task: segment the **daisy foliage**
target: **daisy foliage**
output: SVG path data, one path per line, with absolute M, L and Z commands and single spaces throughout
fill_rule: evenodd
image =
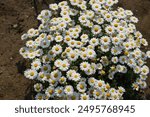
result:
M 143 37 L 141 33 L 137 30 L 135 24 L 139 21 L 135 16 L 134 18 L 132 11 L 122 9 L 124 8 L 118 7 L 117 9 L 113 8 L 113 5 L 117 4 L 119 0 L 66 0 L 68 1 L 63 1 L 57 4 L 50 4 L 49 9 L 41 11 L 37 18 L 41 23 L 37 29 L 32 28 L 22 35 L 21 39 L 26 41 L 26 45 L 20 49 L 20 54 L 26 59 L 31 60 L 31 67 L 24 72 L 26 78 L 36 81 L 34 87 L 35 93 L 36 91 L 35 99 L 48 99 L 81 100 L 106 100 L 133 99 L 147 87 L 146 80 L 148 78 L 149 70 L 148 66 L 146 65 L 146 61 L 150 56 L 150 51 L 143 52 L 141 48 L 148 45 L 148 42 Z

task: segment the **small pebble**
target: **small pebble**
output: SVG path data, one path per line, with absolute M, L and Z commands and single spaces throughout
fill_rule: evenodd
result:
M 14 24 L 13 27 L 13 28 L 17 28 L 18 26 L 18 24 Z

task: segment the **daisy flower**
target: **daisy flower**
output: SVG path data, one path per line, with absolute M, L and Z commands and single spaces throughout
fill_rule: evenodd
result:
M 115 33 L 114 32 L 114 28 L 111 26 L 107 26 L 105 29 L 106 33 L 111 34 Z
M 68 70 L 66 74 L 68 79 L 71 80 L 72 80 L 71 77 L 72 79 L 72 74 L 77 72 L 74 70 L 69 70 L 69 72 Z
M 65 36 L 64 38 L 64 42 L 68 43 L 70 43 L 68 42 L 72 40 L 70 36 Z
M 118 32 L 120 33 L 124 33 L 126 31 L 124 27 L 123 26 L 119 26 L 117 29 Z
M 29 47 L 33 47 L 34 43 L 34 41 L 32 40 L 30 40 L 26 42 L 26 46 Z
M 140 73 L 140 79 L 145 81 L 148 77 L 147 75 L 141 75 Z
M 113 21 L 111 24 L 114 29 L 119 29 L 117 28 L 121 25 L 118 23 Z
M 70 85 L 66 85 L 64 91 L 66 94 L 67 95 L 73 95 L 74 90 L 72 86 Z
M 67 53 L 69 53 L 74 50 L 70 47 L 66 47 L 65 52 Z
M 110 43 L 110 38 L 108 36 L 105 36 L 101 37 L 100 41 L 102 45 L 109 45 Z
M 48 64 L 44 64 L 41 68 L 41 71 L 44 72 L 50 72 L 51 68 L 52 67 Z
M 118 87 L 119 93 L 123 94 L 125 91 L 126 90 L 122 87 Z
M 53 10 L 53 11 L 58 10 L 58 6 L 55 2 L 55 4 L 51 4 L 50 3 L 49 8 Z
M 88 79 L 88 82 L 90 86 L 94 86 L 96 81 L 97 80 L 93 77 L 92 77 Z
M 64 6 L 67 6 L 68 2 L 67 4 L 67 1 L 63 1 L 58 4 L 58 5 L 60 8 Z
M 79 37 L 79 34 L 76 32 L 72 32 L 71 35 L 71 37 L 75 39 Z
M 97 65 L 97 69 L 100 70 L 102 70 L 103 66 L 101 63 L 98 63 Z
M 60 67 L 62 62 L 62 60 L 61 59 L 57 59 L 54 63 L 54 64 L 56 67 Z
M 76 45 L 76 41 L 75 40 L 71 40 L 68 42 L 68 46 L 72 47 L 73 49 Z
M 103 5 L 106 1 L 104 0 L 96 0 L 96 2 Z
M 43 10 L 42 9 L 41 14 L 43 17 L 44 18 L 50 18 L 52 15 L 51 11 L 47 10 Z
M 78 58 L 78 54 L 73 51 L 71 51 L 71 52 L 67 54 L 69 60 L 74 61 L 76 61 Z
M 35 39 L 35 44 L 38 46 L 40 46 L 40 44 L 43 39 L 38 37 L 38 38 Z
M 63 6 L 61 7 L 61 10 L 68 10 L 69 11 L 70 10 L 70 7 L 69 6 Z M 69 12 L 70 13 L 70 12 Z M 70 14 L 69 14 L 70 15 Z
M 121 48 L 120 48 L 116 46 L 117 47 L 112 47 L 111 50 L 112 55 L 117 55 L 121 54 L 122 51 Z
M 35 34 L 35 29 L 31 28 L 32 29 L 29 29 L 27 33 L 29 37 L 33 37 Z
M 37 78 L 38 73 L 37 72 L 37 71 L 33 69 L 29 69 L 25 71 L 24 74 L 26 78 L 33 79 Z
M 136 23 L 138 23 L 138 18 L 137 18 L 133 16 L 131 17 L 130 18 L 131 22 Z
M 61 46 L 57 44 L 56 45 L 52 47 L 52 52 L 55 54 L 60 54 L 62 51 L 62 46 Z
M 93 96 L 94 88 L 92 87 L 91 86 L 88 90 L 87 94 L 91 97 L 94 97 Z M 92 99 L 93 98 L 91 98 L 91 99 Z
M 100 48 L 102 52 L 108 52 L 110 50 L 110 46 L 108 45 L 101 45 Z
M 87 8 L 87 6 L 83 4 L 81 6 L 80 4 L 80 8 L 83 10 L 86 10 Z
M 40 46 L 43 48 L 48 48 L 50 45 L 50 41 L 49 41 L 46 39 L 45 39 L 41 41 Z
M 31 63 L 31 68 L 37 70 L 39 70 L 41 67 L 41 63 L 39 59 L 34 59 L 36 60 Z
M 100 43 L 99 42 L 98 39 L 94 38 L 92 38 L 89 43 L 91 44 L 89 45 L 96 46 Z
M 118 18 L 121 19 L 125 19 L 126 17 L 126 15 L 124 11 L 118 13 Z
M 57 79 L 49 79 L 49 85 L 55 87 L 59 84 L 58 83 Z
M 147 51 L 146 54 L 149 59 L 150 57 L 150 51 Z
M 53 31 L 57 30 L 57 27 L 56 26 L 52 26 L 51 25 L 50 30 Z
M 57 80 L 62 76 L 62 74 L 59 70 L 55 70 L 51 72 L 51 78 Z
M 26 33 L 21 36 L 21 40 L 26 40 L 28 38 L 28 34 Z
M 66 27 L 68 25 L 64 22 L 62 22 L 58 24 L 59 31 L 60 30 L 64 30 Z
M 95 83 L 95 87 L 98 89 L 104 88 L 103 87 L 105 83 L 105 82 L 101 80 L 97 80 Z
M 146 39 L 142 38 L 140 41 L 140 43 L 144 46 L 148 46 L 148 41 L 147 43 Z
M 45 73 L 45 81 L 47 81 L 50 82 L 48 81 L 52 78 L 51 77 L 50 73 Z
M 87 89 L 87 84 L 84 82 L 79 82 L 77 85 L 77 90 L 80 92 L 84 93 Z
M 96 89 L 95 91 L 94 89 L 93 95 L 95 99 L 101 99 L 103 95 L 103 92 L 100 90 Z
M 91 18 L 90 19 L 94 17 L 94 12 L 91 10 L 87 10 L 85 14 L 86 14 L 87 18 Z
M 52 58 L 46 55 L 45 55 L 43 56 L 42 57 L 42 62 L 46 64 L 46 63 L 50 63 L 51 59 Z
M 94 26 L 93 22 L 92 22 L 88 20 L 85 26 L 90 27 L 88 28 L 92 28 Z
M 82 23 L 84 23 L 88 20 L 87 19 L 86 15 L 83 15 L 79 17 L 79 21 Z
M 72 80 L 76 82 L 80 80 L 81 76 L 79 73 L 72 73 L 71 78 Z
M 43 89 L 43 85 L 40 83 L 36 83 L 34 86 L 34 90 L 37 92 L 39 92 Z
M 112 20 L 112 15 L 108 13 L 107 12 L 104 16 L 104 17 L 107 22 L 111 22 Z
M 23 55 L 27 53 L 28 48 L 24 47 L 22 47 L 19 51 L 20 54 Z
M 84 43 L 88 42 L 89 37 L 88 36 L 87 34 L 82 34 L 80 37 L 82 42 L 86 42 Z
M 102 18 L 98 18 L 95 20 L 99 25 L 100 23 L 100 25 L 104 23 L 104 19 Z
M 143 80 L 140 84 L 140 88 L 143 89 L 147 88 L 147 83 L 144 81 Z
M 124 67 L 123 66 L 118 64 L 116 67 L 117 72 L 118 72 L 122 73 L 124 69 Z
M 57 87 L 55 90 L 55 95 L 59 97 L 63 97 L 64 95 L 64 88 L 62 87 Z
M 101 5 L 96 3 L 92 5 L 92 9 L 95 11 L 99 11 L 97 10 L 101 9 Z
M 112 39 L 112 43 L 115 45 L 119 45 L 121 42 L 121 40 L 117 37 L 113 37 Z
M 45 99 L 45 95 L 41 93 L 37 93 L 35 97 L 36 100 L 44 100 Z
M 112 0 L 107 0 L 106 3 L 107 6 L 112 6 L 114 3 L 114 1 Z
M 118 57 L 112 57 L 111 61 L 116 64 L 117 62 L 118 64 L 119 59 L 118 61 Z
M 61 76 L 59 80 L 60 85 L 61 84 L 65 84 L 66 82 L 66 78 L 67 77 Z
M 46 89 L 45 93 L 49 98 L 53 98 L 55 95 L 55 91 L 54 87 L 50 86 Z
M 34 59 L 36 57 L 36 53 L 34 52 L 29 52 L 28 54 L 27 52 L 27 57 L 30 59 Z
M 134 83 L 132 84 L 133 90 L 139 91 L 139 87 L 140 88 L 138 84 L 136 83 Z
M 80 69 L 84 71 L 87 71 L 89 69 L 90 65 L 88 62 L 82 62 L 80 65 Z
M 111 98 L 109 99 L 114 100 L 119 100 L 120 98 L 119 93 L 115 92 L 113 93 L 111 93 Z
M 68 61 L 65 60 L 63 61 L 62 62 L 60 65 L 59 69 L 62 71 L 67 71 L 69 69 L 70 63 L 69 65 Z
M 40 81 L 45 81 L 46 79 L 46 74 L 43 72 L 39 72 L 38 75 L 37 79 Z
M 127 62 L 128 66 L 132 67 L 135 67 L 136 65 L 135 59 L 131 58 L 130 59 L 129 58 Z
M 71 18 L 69 16 L 65 16 L 64 18 L 63 16 L 63 20 L 66 24 L 67 23 L 71 22 Z
M 88 58 L 90 58 L 91 59 L 96 57 L 96 52 L 94 50 L 90 49 L 88 49 L 87 52 Z
M 125 40 L 126 38 L 125 34 L 124 33 L 120 33 L 116 36 L 122 40 Z
M 149 74 L 149 70 L 148 66 L 144 65 L 141 69 L 141 73 L 142 75 L 146 75 Z
M 60 14 L 62 15 L 60 16 L 67 17 L 69 16 L 69 12 L 66 10 L 62 10 Z
M 83 45 L 83 43 L 79 41 L 76 41 L 76 44 L 75 44 L 77 48 L 81 48 Z
M 122 64 L 126 63 L 127 61 L 127 57 L 125 56 L 120 56 L 119 58 L 119 62 Z
M 142 59 L 138 59 L 137 62 L 137 63 L 139 66 L 143 66 L 144 65 L 144 61 Z
M 59 35 L 55 37 L 55 41 L 57 42 L 61 42 L 63 39 L 63 37 Z
M 81 94 L 80 99 L 83 100 L 89 100 L 90 99 L 89 96 L 89 94 L 88 96 L 85 92 L 84 94 Z
M 83 52 L 81 52 L 80 56 L 83 60 L 87 60 L 88 58 L 87 51 Z
M 101 27 L 98 25 L 94 25 L 92 28 L 92 32 L 95 36 L 96 35 L 101 33 Z
M 75 92 L 73 94 L 67 97 L 69 101 L 70 100 L 79 100 L 79 93 Z

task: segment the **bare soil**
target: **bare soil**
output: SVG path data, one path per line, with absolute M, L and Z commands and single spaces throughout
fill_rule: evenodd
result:
M 32 81 L 25 78 L 24 77 L 23 72 L 25 69 L 24 62 L 23 58 L 19 55 L 19 50 L 23 45 L 24 47 L 24 43 L 25 42 L 21 41 L 20 36 L 24 33 L 30 28 L 35 27 L 37 27 L 38 22 L 35 19 L 35 12 L 33 6 L 32 0 L 0 0 L 0 99 L 4 99 L 4 100 L 8 99 L 19 100 L 27 99 L 31 99 L 30 94 L 30 89 L 33 83 Z M 144 36 L 149 42 L 150 43 L 150 0 L 120 0 L 119 5 L 124 8 L 132 10 L 134 13 L 139 19 L 139 23 L 137 26 Z M 146 98 L 146 99 L 150 99 L 150 77 L 147 82 L 148 82 L 148 87 L 145 92 Z M 56 0 L 46 0 L 50 3 L 54 2 Z M 150 61 L 148 61 L 149 66 L 150 68 Z M 150 49 L 150 45 L 149 46 L 149 51 Z

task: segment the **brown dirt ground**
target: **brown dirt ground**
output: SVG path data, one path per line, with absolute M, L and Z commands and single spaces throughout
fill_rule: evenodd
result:
M 32 83 L 33 82 L 23 77 L 22 70 L 23 69 L 22 65 L 24 60 L 23 59 L 18 53 L 19 49 L 25 44 L 20 40 L 20 36 L 24 33 L 30 28 L 35 27 L 37 26 L 37 22 L 35 19 L 35 14 L 32 2 L 32 0 L 0 0 L 0 99 L 17 99 L 15 100 L 22 99 L 31 99 L 28 95 L 30 91 L 29 89 L 30 89 Z M 144 36 L 149 42 L 150 43 L 150 12 L 150 0 L 120 0 L 120 1 L 119 5 L 126 9 L 131 9 L 134 13 L 139 19 L 140 20 L 138 25 L 137 26 Z M 150 77 L 148 80 L 148 87 L 146 91 L 145 90 L 147 99 L 150 99 Z M 49 3 L 56 0 L 47 0 Z M 150 60 L 149 62 L 149 67 L 150 65 Z M 149 48 L 150 50 L 150 45 Z

